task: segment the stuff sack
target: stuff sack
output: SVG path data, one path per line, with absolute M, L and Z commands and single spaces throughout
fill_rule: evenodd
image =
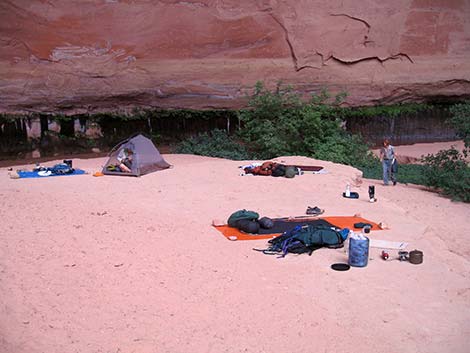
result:
M 288 178 L 294 178 L 297 173 L 296 168 L 291 166 L 290 167 L 286 167 L 285 172 L 285 177 Z
M 344 247 L 344 237 L 341 232 L 329 227 L 325 226 L 306 225 L 302 226 L 299 225 L 292 229 L 273 239 L 268 242 L 271 245 L 266 249 L 261 251 L 266 254 L 279 254 L 282 258 L 288 253 L 297 253 L 295 254 L 308 253 L 311 255 L 313 251 L 322 247 L 335 248 Z
M 391 166 L 391 171 L 392 173 L 397 174 L 398 172 L 398 163 L 396 159 L 394 158 L 392 163 Z
M 259 217 L 259 214 L 253 211 L 248 211 L 245 209 L 234 212 L 230 216 L 227 222 L 229 226 L 234 227 L 238 227 L 238 221 L 242 220 L 257 221 Z
M 267 217 L 263 217 L 259 219 L 258 222 L 261 228 L 266 229 L 271 229 L 274 225 L 274 224 L 273 220 Z
M 285 176 L 286 168 L 286 166 L 282 164 L 277 164 L 273 169 L 271 174 L 274 178 L 275 177 Z
M 254 234 L 258 233 L 260 228 L 260 223 L 259 225 L 258 221 L 245 219 L 240 219 L 242 220 L 237 221 L 237 228 L 245 233 Z

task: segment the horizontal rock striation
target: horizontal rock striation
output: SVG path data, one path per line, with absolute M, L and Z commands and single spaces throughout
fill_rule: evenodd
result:
M 246 98 L 257 81 L 263 81 L 272 88 L 280 81 L 307 95 L 326 87 L 333 92 L 347 91 L 346 104 L 351 106 L 439 100 L 459 100 L 470 97 L 470 2 L 465 0 L 400 0 L 384 3 L 378 0 L 299 0 L 295 1 L 243 0 L 156 1 L 144 0 L 2 0 L 0 4 L 0 113 L 50 112 L 70 114 L 112 110 L 126 110 L 134 108 L 240 108 L 246 104 Z

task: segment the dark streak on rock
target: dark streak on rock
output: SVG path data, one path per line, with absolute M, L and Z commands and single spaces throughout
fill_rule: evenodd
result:
M 363 45 L 366 47 L 368 43 L 369 43 L 373 42 L 369 40 L 369 35 L 371 27 L 369 23 L 366 21 L 360 18 L 356 17 L 346 14 L 330 14 L 330 16 L 343 16 L 362 23 L 367 27 L 367 32 L 365 36 L 364 34 L 364 38 Z
M 298 71 L 298 61 L 296 56 L 292 45 L 290 41 L 288 32 L 283 23 L 278 19 L 271 13 L 268 14 L 274 19 L 275 23 L 276 22 L 280 25 L 284 32 L 286 42 L 287 42 L 291 55 L 291 57 L 294 63 L 295 70 Z
M 374 60 L 379 62 L 382 64 L 387 61 L 389 60 L 402 59 L 403 57 L 407 59 L 412 63 L 414 63 L 414 61 L 407 54 L 403 53 L 399 53 L 383 58 L 378 57 L 380 56 L 374 56 L 356 59 L 352 60 L 342 59 L 337 57 L 333 55 L 329 57 L 325 60 L 325 62 L 331 59 L 342 64 L 348 65 L 352 65 L 361 62 Z
M 441 81 L 449 85 L 456 84 L 470 84 L 470 80 L 464 79 L 453 79 L 449 80 Z
M 306 65 L 299 67 L 298 62 L 292 43 L 290 42 L 288 30 L 287 29 L 282 22 L 278 19 L 271 13 L 268 14 L 274 19 L 274 21 L 278 23 L 283 30 L 284 31 L 285 39 L 289 48 L 291 55 L 292 60 L 294 64 L 294 68 L 296 72 L 300 71 L 306 68 L 319 69 L 319 68 L 310 65 Z
M 314 69 L 318 69 L 316 70 L 320 69 L 320 68 L 313 66 L 309 65 L 306 65 L 296 68 L 297 73 L 298 72 L 304 69 L 309 68 Z
M 351 16 L 347 14 L 329 14 L 332 16 L 342 16 L 347 17 L 354 20 L 361 22 L 368 28 L 368 32 L 369 32 L 371 27 L 369 23 L 366 21 L 357 17 Z

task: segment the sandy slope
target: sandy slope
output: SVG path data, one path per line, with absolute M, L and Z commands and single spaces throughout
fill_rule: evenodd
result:
M 0 259 L 0 351 L 4 353 L 125 352 L 364 352 L 414 352 L 467 352 L 470 332 L 470 246 L 467 240 L 470 215 L 470 205 L 453 202 L 414 186 L 383 187 L 379 181 L 360 180 L 358 171 L 350 167 L 299 157 L 278 158 L 292 163 L 324 165 L 329 174 L 308 174 L 291 179 L 267 177 L 239 176 L 239 162 L 187 155 L 165 155 L 174 168 L 139 178 L 78 176 L 40 179 L 9 179 L 7 169 L 0 169 L 0 216 L 2 220 Z M 235 210 L 246 208 L 271 217 L 303 214 L 308 205 L 326 209 L 325 215 L 351 215 L 358 213 L 369 220 L 386 222 L 392 229 L 371 234 L 373 238 L 410 242 L 408 250 L 419 249 L 425 253 L 423 265 L 380 260 L 378 249 L 371 249 L 369 265 L 365 268 L 354 268 L 347 272 L 336 272 L 330 269 L 331 263 L 347 260 L 343 250 L 320 249 L 311 255 L 289 256 L 283 260 L 253 251 L 253 247 L 265 247 L 266 241 L 228 241 L 211 226 L 212 219 L 225 219 Z M 90 172 L 98 170 L 105 158 L 84 160 L 74 159 L 74 165 Z M 353 182 L 361 196 L 359 200 L 345 200 L 341 195 L 346 182 Z M 371 205 L 366 198 L 368 185 L 376 185 L 378 202 Z

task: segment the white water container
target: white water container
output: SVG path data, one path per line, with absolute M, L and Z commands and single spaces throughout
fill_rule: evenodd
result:
M 351 195 L 351 190 L 350 185 L 351 184 L 347 183 L 345 192 L 345 196 L 349 198 Z

